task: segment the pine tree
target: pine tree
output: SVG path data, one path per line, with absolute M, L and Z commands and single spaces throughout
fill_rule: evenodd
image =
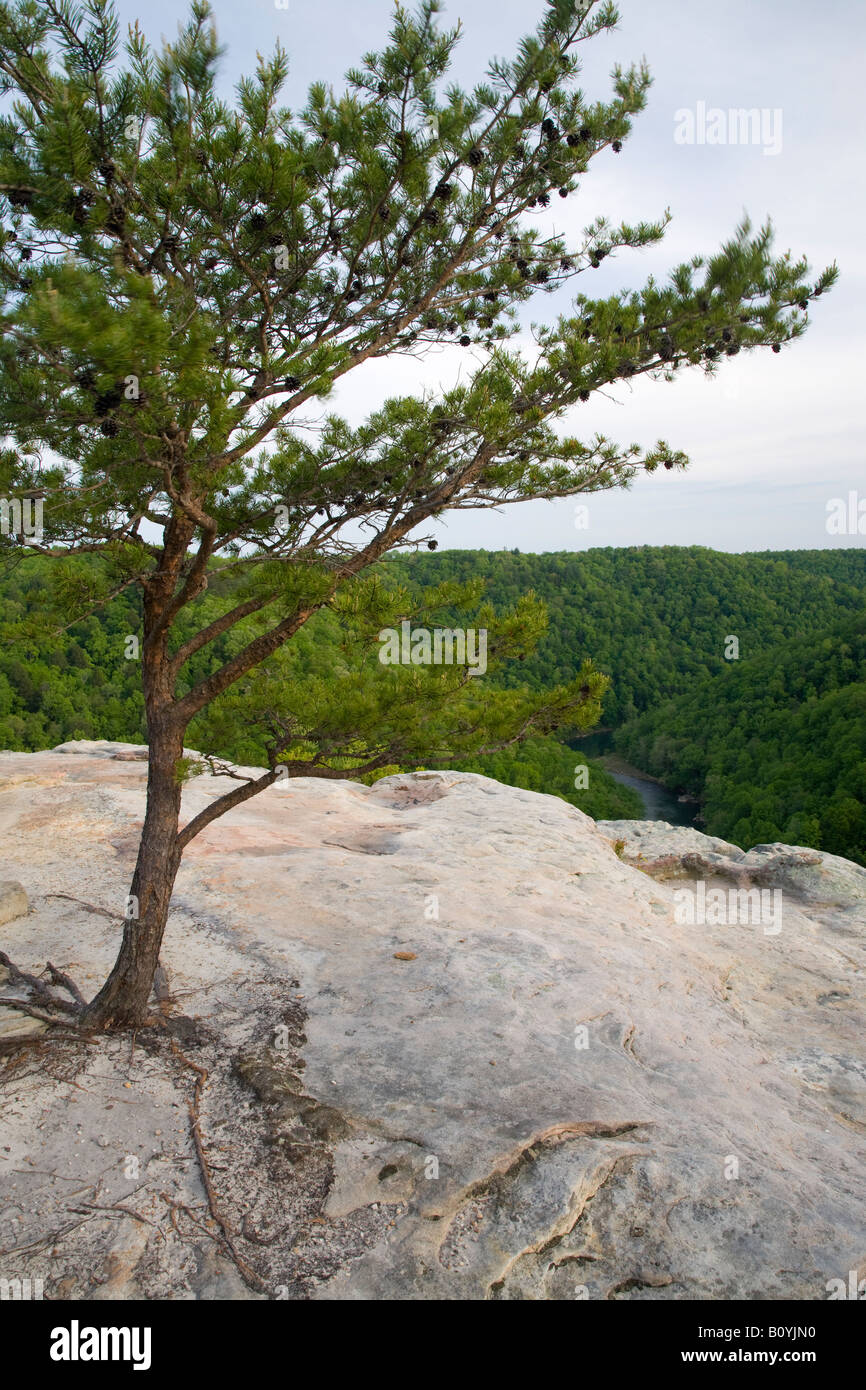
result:
M 460 668 L 382 667 L 375 660 L 377 627 L 450 609 L 461 596 L 449 590 L 419 596 L 387 584 L 375 566 L 392 549 L 428 543 L 423 524 L 451 509 L 482 508 L 624 486 L 639 472 L 687 464 L 662 441 L 651 451 L 565 435 L 555 427 L 568 410 L 614 382 L 644 374 L 669 380 L 690 364 L 712 373 L 725 355 L 784 344 L 804 332 L 809 301 L 834 283 L 834 267 L 810 284 L 805 261 L 771 257 L 771 228 L 742 225 L 716 256 L 677 267 L 667 283 L 599 300 L 577 292 L 573 313 L 537 328 L 532 359 L 514 348 L 521 306 L 599 266 L 608 255 L 658 242 L 669 219 L 616 227 L 599 218 L 576 246 L 531 229 L 531 209 L 574 195 L 591 162 L 620 150 L 648 96 L 647 68 L 615 69 L 610 100 L 589 103 L 578 88 L 578 44 L 617 24 L 616 7 L 593 0 L 548 0 L 539 24 L 510 61 L 496 61 L 471 93 L 444 83 L 459 32 L 438 26 L 436 0 L 396 11 L 389 42 L 350 72 L 342 95 L 317 82 L 297 115 L 279 105 L 288 62 L 280 48 L 239 86 L 234 107 L 215 94 L 219 49 L 207 0 L 196 0 L 177 40 L 154 52 L 136 24 L 123 45 L 109 0 L 15 0 L 0 4 L 0 89 L 16 98 L 0 119 L 0 275 L 4 291 L 0 408 L 9 446 L 0 459 L 0 489 L 44 504 L 44 531 L 23 544 L 52 560 L 73 604 L 135 585 L 142 597 L 142 678 L 149 748 L 146 816 L 132 888 L 141 915 L 127 923 L 114 971 L 81 1018 L 87 1028 L 138 1026 L 144 1019 L 180 858 L 190 840 L 216 818 L 286 775 L 361 776 L 445 754 L 486 753 L 565 722 L 584 727 L 596 717 L 605 679 L 588 666 L 574 683 L 542 698 L 518 688 L 496 693 Z M 316 437 L 303 426 L 344 375 L 371 359 L 415 353 L 448 341 L 467 353 L 463 384 L 442 395 L 390 399 L 358 429 L 329 414 Z M 180 827 L 184 733 L 202 712 L 256 721 L 268 731 L 269 766 Z M 298 705 L 271 662 L 314 614 L 329 612 L 344 634 L 345 665 Z M 544 620 L 530 598 L 503 616 L 484 610 L 494 663 L 526 653 Z M 63 577 L 71 555 L 97 551 L 106 592 L 83 595 L 80 573 Z M 196 677 L 202 658 L 231 633 L 233 653 Z

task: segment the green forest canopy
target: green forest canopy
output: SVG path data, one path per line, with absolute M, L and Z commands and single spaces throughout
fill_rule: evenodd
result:
M 409 586 L 485 578 L 487 596 L 499 611 L 532 589 L 548 606 L 549 625 L 536 650 L 498 676 L 502 683 L 541 689 L 572 679 L 588 655 L 613 679 L 603 705 L 602 726 L 615 730 L 616 750 L 675 789 L 699 797 L 706 829 L 745 846 L 777 839 L 816 846 L 866 864 L 866 549 L 729 555 L 698 547 L 637 547 L 530 555 L 513 552 L 453 551 L 391 557 L 383 568 Z M 27 637 L 28 621 L 50 598 L 56 580 L 45 561 L 30 556 L 11 567 L 0 584 L 8 639 L 0 651 L 0 747 L 33 750 L 80 737 L 142 742 L 145 737 L 138 662 L 126 659 L 126 638 L 139 631 L 138 599 L 126 591 L 46 644 Z M 639 799 L 592 763 L 588 789 L 574 788 L 576 766 L 587 760 L 567 746 L 568 729 L 548 736 L 464 765 L 507 783 L 559 795 L 599 819 L 640 816 Z M 323 613 L 306 626 L 280 658 L 294 678 L 331 676 L 337 638 L 331 613 Z M 258 738 L 216 708 L 191 728 L 193 746 L 249 765 L 265 762 Z M 725 640 L 738 637 L 740 660 L 725 660 Z M 210 584 L 215 593 L 230 579 L 217 574 Z M 221 649 L 208 657 L 214 663 L 229 654 Z

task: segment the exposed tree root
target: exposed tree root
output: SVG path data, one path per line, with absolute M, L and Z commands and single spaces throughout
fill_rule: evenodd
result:
M 256 1292 L 271 1293 L 270 1287 L 247 1263 L 237 1249 L 234 1242 L 234 1233 L 220 1210 L 203 1144 L 200 1125 L 200 1103 L 208 1074 L 207 1070 L 189 1059 L 178 1046 L 174 1038 L 170 1038 L 171 1049 L 181 1063 L 196 1074 L 192 1099 L 187 1101 L 191 1132 L 211 1216 L 220 1233 L 220 1241 L 246 1284 Z
M 30 990 L 44 1010 L 54 1012 L 43 1012 L 16 998 L 0 997 L 0 1003 L 30 1014 L 51 1024 L 77 1019 L 86 1003 L 79 989 L 67 975 L 48 962 L 46 968 L 53 986 L 64 990 L 72 996 L 71 1000 L 60 999 L 45 980 L 18 967 L 4 952 L 0 951 L 0 964 L 9 972 L 9 982 L 13 987 L 22 986 Z
M 74 981 L 64 972 L 60 970 L 49 961 L 46 964 L 46 969 L 55 985 L 64 989 L 71 995 L 73 999 L 81 1008 L 85 1007 L 87 1001 Z
M 164 1242 L 166 1238 L 157 1223 L 144 1216 L 132 1208 L 122 1203 L 116 1203 L 108 1205 L 98 1205 L 94 1203 L 83 1202 L 77 1209 L 70 1206 L 69 1210 L 75 1212 L 85 1210 L 108 1215 L 126 1215 L 155 1229 L 158 1235 Z
M 14 996 L 0 996 L 0 1005 L 14 1009 L 55 1027 L 65 1025 L 84 1035 L 79 1023 L 87 1007 L 87 1000 L 74 980 L 50 961 L 46 962 L 44 974 L 48 975 L 48 981 L 17 966 L 6 953 L 0 951 L 0 965 L 7 970 L 10 986 L 27 988 L 40 1007 Z M 164 1027 L 169 1016 L 172 999 L 168 986 L 168 974 L 160 963 L 155 974 L 154 989 L 159 1007 L 159 1015 L 147 1018 L 147 1025 Z M 67 999 L 58 996 L 55 990 L 62 990 L 71 997 Z M 70 896 L 55 894 L 49 896 Z
M 117 912 L 102 908 L 87 901 L 70 894 L 61 892 L 43 894 L 44 898 L 60 898 L 77 903 L 90 913 L 101 916 L 113 921 L 122 920 Z

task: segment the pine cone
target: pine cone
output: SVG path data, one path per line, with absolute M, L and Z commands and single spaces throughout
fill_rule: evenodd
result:
M 119 204 L 112 204 L 105 223 L 106 230 L 122 235 L 124 230 L 126 218 L 126 212 L 123 206 Z
M 123 393 L 115 388 L 97 396 L 95 400 L 95 409 L 98 415 L 103 415 L 116 408 L 121 402 L 123 398 Z

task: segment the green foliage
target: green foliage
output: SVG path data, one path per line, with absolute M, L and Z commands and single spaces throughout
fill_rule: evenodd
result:
M 820 631 L 861 610 L 866 582 L 866 550 L 850 550 L 732 555 L 697 547 L 634 547 L 551 553 L 542 555 L 461 550 L 392 558 L 394 570 L 426 584 L 484 576 L 488 598 L 498 607 L 513 603 L 517 596 L 532 591 L 548 608 L 548 626 L 534 653 L 502 674 L 503 683 L 524 683 L 539 690 L 573 679 L 588 653 L 612 681 L 603 701 L 601 724 L 612 728 L 686 689 L 703 677 L 726 669 L 724 637 L 738 633 L 744 659 L 808 631 Z
M 479 773 L 505 784 L 560 797 L 596 819 L 640 819 L 644 810 L 638 793 L 618 783 L 598 765 L 550 737 L 529 739 L 512 749 L 506 749 L 486 757 L 474 757 L 458 764 L 462 770 Z M 575 789 L 576 774 L 581 767 L 587 768 L 587 787 Z
M 363 779 L 417 766 L 454 766 L 565 799 L 598 819 L 639 817 L 639 799 L 591 762 L 588 789 L 574 790 L 576 768 L 586 759 L 565 746 L 576 710 L 556 712 L 549 688 L 584 681 L 586 651 L 599 651 L 611 681 L 606 691 L 594 667 L 579 716 L 583 726 L 617 724 L 616 747 L 637 766 L 700 798 L 707 830 L 744 845 L 774 840 L 813 845 L 865 863 L 866 689 L 863 618 L 866 551 L 848 550 L 731 556 L 701 549 L 645 548 L 538 556 L 460 551 L 392 558 L 300 629 L 291 643 L 203 711 L 190 726 L 188 745 L 247 766 L 267 764 L 270 718 L 296 719 L 289 759 L 328 758 L 328 766 Z M 0 588 L 5 621 L 0 652 L 0 748 L 39 749 L 78 737 L 140 742 L 146 738 L 138 662 L 124 658 L 127 636 L 141 633 L 139 597 L 130 587 L 49 641 L 47 603 L 78 601 L 84 610 L 108 593 L 101 560 L 75 557 L 63 565 L 34 556 L 9 569 Z M 376 658 L 378 630 L 401 622 L 451 625 L 459 612 L 490 623 L 490 675 L 466 682 L 456 668 L 383 668 Z M 178 642 L 244 595 L 250 577 L 218 567 Z M 258 621 L 254 616 L 190 659 L 188 681 L 201 681 L 245 644 Z M 477 751 L 533 709 L 527 690 L 545 698 L 549 731 L 495 752 Z M 726 634 L 740 633 L 742 659 L 726 663 L 722 654 Z M 357 771 L 386 746 L 402 753 L 369 773 Z M 315 591 L 315 571 L 304 582 Z
M 858 616 L 727 665 L 727 669 L 694 683 L 688 690 L 660 704 L 618 731 L 615 741 L 618 751 L 670 785 L 701 795 L 707 830 L 743 846 L 777 841 L 808 845 L 866 864 L 866 616 Z
M 771 229 L 742 222 L 716 255 L 675 266 L 666 280 L 598 299 L 579 292 L 569 313 L 536 327 L 530 355 L 513 343 L 530 300 L 592 273 L 606 257 L 659 242 L 670 217 L 617 226 L 598 216 L 573 243 L 536 232 L 530 215 L 554 194 L 571 198 L 594 161 L 618 153 L 651 85 L 647 66 L 615 67 L 607 100 L 591 100 L 577 85 L 580 45 L 618 21 L 607 0 L 549 0 L 511 59 L 496 59 L 471 91 L 446 81 L 459 31 L 440 27 L 436 0 L 396 7 L 388 40 L 350 72 L 343 93 L 315 81 L 299 113 L 280 104 L 288 60 L 280 47 L 239 84 L 233 105 L 215 95 L 220 50 L 207 0 L 194 0 L 177 39 L 154 50 L 136 25 L 123 46 L 110 0 L 0 0 L 0 162 L 0 432 L 0 489 L 45 501 L 45 527 L 27 559 L 16 536 L 0 535 L 10 568 L 0 675 L 0 742 L 39 747 L 70 737 L 135 738 L 167 729 L 209 752 L 300 772 L 369 776 L 394 765 L 491 759 L 525 739 L 531 746 L 495 764 L 505 776 L 561 784 L 566 755 L 550 734 L 589 728 L 599 718 L 608 684 L 593 655 L 618 677 L 604 717 L 618 723 L 718 663 L 719 629 L 739 623 L 767 588 L 729 566 L 736 593 L 720 592 L 700 551 L 671 579 L 663 558 L 589 559 L 579 579 L 574 558 L 542 557 L 536 588 L 555 616 L 551 629 L 520 563 L 447 560 L 441 569 L 382 557 L 428 539 L 421 527 L 444 512 L 626 487 L 638 473 L 685 467 L 685 455 L 662 440 L 649 449 L 565 433 L 559 425 L 594 392 L 641 374 L 667 380 L 692 366 L 712 375 L 724 358 L 793 342 L 804 332 L 810 307 L 836 280 L 835 266 L 813 276 L 805 259 L 773 255 Z M 356 428 L 337 416 L 309 420 L 344 375 L 364 363 L 445 343 L 473 349 L 459 386 L 437 397 L 392 398 Z M 462 666 L 381 665 L 375 632 L 403 621 L 450 626 L 454 616 L 488 632 L 488 674 L 477 680 Z M 825 577 L 780 571 L 753 641 L 846 604 L 847 587 Z M 855 814 L 843 800 L 827 833 L 843 837 Z M 598 778 L 595 805 L 629 801 Z M 674 589 L 712 595 L 706 613 Z M 656 620 L 638 657 L 644 606 Z
M 378 533 L 376 557 L 452 504 L 483 506 L 625 486 L 639 470 L 685 466 L 685 456 L 662 440 L 651 450 L 564 435 L 553 424 L 596 390 L 641 373 L 666 379 L 693 365 L 712 374 L 723 357 L 791 342 L 805 330 L 809 306 L 836 281 L 834 266 L 813 279 L 805 260 L 772 256 L 772 231 L 743 222 L 716 255 L 675 266 L 666 281 L 601 299 L 578 293 L 571 313 L 536 329 L 537 352 L 528 357 L 510 347 L 528 300 L 572 282 L 624 248 L 641 248 L 662 238 L 669 217 L 618 226 L 596 217 L 572 248 L 560 237 L 542 238 L 527 219 L 554 194 L 572 197 L 594 161 L 617 151 L 646 102 L 651 77 L 645 65 L 614 69 L 609 99 L 591 101 L 577 85 L 579 45 L 617 22 L 614 5 L 563 0 L 548 4 L 512 60 L 497 59 L 471 91 L 446 82 L 460 30 L 440 28 L 436 2 L 396 8 L 389 40 L 349 73 L 343 94 L 316 81 L 298 114 L 280 105 L 289 62 L 281 47 L 239 83 L 234 107 L 215 96 L 220 50 L 206 0 L 196 0 L 176 40 L 153 50 L 137 25 L 123 44 L 110 2 L 0 0 L 0 92 L 14 97 L 0 118 L 0 280 L 4 301 L 0 347 L 0 423 L 17 445 L 6 461 L 3 487 L 42 489 L 47 541 L 110 551 L 119 541 L 137 555 L 139 582 L 169 560 L 143 524 L 193 530 L 179 563 L 185 580 L 195 568 L 195 553 L 297 557 L 363 555 L 356 524 Z M 392 400 L 359 430 L 333 418 L 316 446 L 297 431 L 297 414 L 362 362 L 448 342 L 475 349 L 463 385 L 441 400 Z
M 546 614 L 538 601 L 524 595 L 503 610 L 479 601 L 482 583 L 407 586 L 387 567 L 343 587 L 337 599 L 300 629 L 292 643 L 279 648 L 206 705 L 190 724 L 187 741 L 209 754 L 265 767 L 275 758 L 295 772 L 337 769 L 349 777 L 391 765 L 450 764 L 468 755 L 484 755 L 518 736 L 545 734 L 561 725 L 587 729 L 597 720 L 607 680 L 586 660 L 571 681 L 540 693 L 499 679 L 505 667 L 532 648 L 546 628 Z M 99 611 L 59 633 L 52 625 L 44 580 L 57 579 L 61 597 L 105 595 L 102 560 L 71 559 L 61 568 L 41 557 L 30 557 L 11 570 L 5 581 L 2 672 L 8 682 L 7 711 L 0 715 L 0 742 L 12 747 L 42 747 L 74 737 L 143 740 L 145 731 L 138 659 L 129 659 L 130 638 L 141 634 L 137 597 L 129 588 L 107 600 Z M 467 662 L 435 665 L 382 665 L 379 632 L 407 621 L 413 628 L 455 627 L 455 617 L 485 634 L 486 673 L 474 678 Z M 177 646 L 247 597 L 249 583 L 269 582 L 267 572 L 255 566 L 250 574 L 215 568 L 206 591 L 176 626 Z M 179 692 L 205 681 L 256 637 L 263 620 L 254 612 L 191 656 Z M 313 567 L 302 586 L 307 602 L 321 580 Z M 296 585 L 305 575 L 297 567 L 288 572 Z M 299 600 L 294 589 L 288 599 L 290 608 Z

